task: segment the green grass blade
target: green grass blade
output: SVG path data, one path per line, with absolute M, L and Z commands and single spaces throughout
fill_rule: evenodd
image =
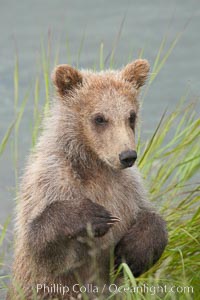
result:
M 4 240 L 7 230 L 9 223 L 10 225 L 11 217 L 7 217 L 6 221 L 5 222 L 1 231 L 0 240 L 0 248 Z
M 12 123 L 7 130 L 1 142 L 0 147 L 0 155 L 2 155 L 8 143 L 8 141 L 15 126 L 15 124 L 16 120 L 12 122 Z

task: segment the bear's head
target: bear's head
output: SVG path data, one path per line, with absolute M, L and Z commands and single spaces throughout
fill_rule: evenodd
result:
M 135 129 L 139 106 L 137 98 L 141 86 L 143 86 L 147 77 L 149 70 L 149 64 L 146 60 L 138 59 L 129 64 L 119 71 L 106 71 L 97 73 L 85 70 L 81 71 L 75 69 L 67 65 L 58 65 L 51 76 L 57 92 L 57 101 L 60 113 L 60 131 L 63 133 L 60 139 L 69 158 L 76 160 L 86 160 L 91 158 L 102 162 L 113 169 L 122 169 L 133 165 L 137 157 L 135 139 Z

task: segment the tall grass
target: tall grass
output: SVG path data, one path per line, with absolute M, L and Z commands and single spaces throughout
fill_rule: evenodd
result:
M 139 138 L 138 146 L 139 160 L 138 165 L 144 177 L 149 184 L 150 197 L 166 219 L 169 233 L 169 243 L 160 261 L 150 270 L 136 280 L 126 264 L 122 264 L 120 268 L 125 274 L 120 286 L 126 288 L 126 292 L 116 294 L 112 292 L 108 299 L 166 299 L 164 300 L 175 299 L 179 300 L 200 299 L 199 281 L 200 277 L 200 238 L 199 234 L 200 220 L 199 195 L 200 187 L 197 175 L 200 168 L 200 153 L 199 149 L 200 121 L 195 111 L 195 104 L 189 100 L 186 94 L 173 112 L 164 111 L 160 121 L 153 134 L 146 143 Z M 42 57 L 41 61 L 43 78 L 43 86 L 37 74 L 33 90 L 33 101 L 34 105 L 31 132 L 33 146 L 35 145 L 40 128 L 42 116 L 48 111 L 51 91 L 49 79 L 50 65 L 50 43 L 49 41 L 47 52 L 42 42 Z M 30 90 L 24 95 L 23 99 L 19 99 L 19 79 L 20 73 L 16 56 L 14 71 L 14 120 L 7 130 L 0 144 L 0 157 L 5 150 L 9 141 L 13 142 L 13 160 L 16 182 L 16 193 L 18 184 L 18 157 L 19 145 L 18 141 L 21 121 L 28 101 L 30 101 Z M 172 42 L 169 48 L 165 51 L 166 37 L 164 37 L 157 53 L 148 85 L 143 94 L 144 99 L 153 81 L 159 74 L 180 36 L 179 34 Z M 100 43 L 99 58 L 99 69 L 103 70 L 108 65 L 113 66 L 116 46 L 119 37 L 118 36 L 108 57 L 104 58 L 104 43 Z M 4 241 L 9 220 L 1 227 L 0 248 L 1 256 L 0 269 L 3 265 L 3 250 L 2 245 Z M 172 293 L 169 288 L 175 286 L 192 287 L 194 291 Z M 71 55 L 68 38 L 66 44 L 66 62 L 71 62 Z M 77 56 L 77 65 L 79 65 L 84 40 L 83 36 Z M 40 89 L 45 90 L 45 100 L 42 107 L 40 103 Z M 10 274 L 0 276 L 3 290 L 5 287 L 5 281 Z M 111 277 L 113 281 L 117 276 L 118 272 Z M 149 287 L 149 291 L 143 290 L 144 286 Z M 54 61 L 58 62 L 58 55 Z M 139 288 L 136 293 L 133 289 Z M 158 291 L 153 290 L 159 286 Z M 140 56 L 144 55 L 142 50 Z

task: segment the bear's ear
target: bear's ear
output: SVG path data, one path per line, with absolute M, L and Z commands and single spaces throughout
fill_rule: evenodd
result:
M 54 70 L 51 77 L 54 84 L 59 95 L 62 96 L 67 95 L 67 93 L 71 90 L 72 90 L 80 84 L 82 83 L 82 74 L 77 70 L 68 65 L 62 64 L 64 65 L 58 65 Z
M 138 89 L 139 88 L 144 85 L 148 75 L 149 69 L 150 71 L 150 66 L 147 60 L 143 59 L 137 59 L 123 68 L 121 72 L 122 76 L 123 79 L 133 84 L 134 87 Z

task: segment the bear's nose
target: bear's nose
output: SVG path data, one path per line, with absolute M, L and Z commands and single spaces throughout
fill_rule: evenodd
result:
M 130 167 L 132 166 L 137 158 L 137 152 L 134 150 L 130 150 L 126 151 L 123 151 L 123 152 L 119 154 L 119 159 L 124 168 Z

